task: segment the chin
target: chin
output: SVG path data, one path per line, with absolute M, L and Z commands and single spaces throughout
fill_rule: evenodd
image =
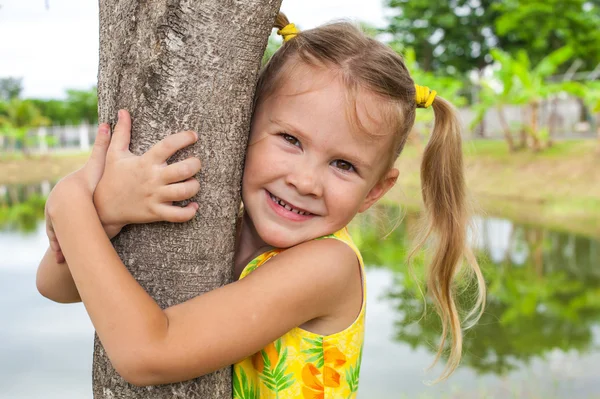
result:
M 270 228 L 265 226 L 264 228 L 258 228 L 257 233 L 264 242 L 269 245 L 276 248 L 289 248 L 317 237 L 304 237 L 301 232 L 282 228 Z
M 309 240 L 303 239 L 299 239 L 295 237 L 290 237 L 289 235 L 285 236 L 281 234 L 271 234 L 265 233 L 267 234 L 260 234 L 261 239 L 267 244 L 273 247 L 278 248 L 289 248 Z

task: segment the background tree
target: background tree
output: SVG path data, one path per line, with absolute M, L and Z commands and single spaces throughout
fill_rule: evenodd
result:
M 114 241 L 115 248 L 132 274 L 162 308 L 177 304 L 231 281 L 236 219 L 239 210 L 242 167 L 251 114 L 255 82 L 263 53 L 281 0 L 257 0 L 226 2 L 216 0 L 188 1 L 133 1 L 105 0 L 100 2 L 100 66 L 98 88 L 100 121 L 114 123 L 118 108 L 128 108 L 133 118 L 131 151 L 139 155 L 168 134 L 189 129 L 197 131 L 200 139 L 194 147 L 183 151 L 173 158 L 182 159 L 194 154 L 202 160 L 203 169 L 200 173 L 201 190 L 197 198 L 201 210 L 193 221 L 183 224 L 159 223 L 127 226 Z M 128 384 L 116 374 L 98 340 L 96 338 L 93 371 L 93 389 L 95 398 L 231 398 L 230 367 L 197 379 L 178 384 L 139 388 Z
M 500 13 L 492 7 L 499 0 L 481 0 L 477 1 L 467 0 L 446 1 L 426 0 L 419 1 L 401 0 L 386 0 L 385 4 L 397 13 L 389 21 L 387 32 L 392 34 L 394 40 L 415 50 L 417 60 L 424 71 L 435 71 L 442 74 L 463 75 L 474 69 L 480 70 L 492 62 L 489 51 L 493 47 L 504 47 L 502 41 L 495 33 L 495 22 Z
M 473 70 L 480 70 L 493 62 L 490 53 L 491 49 L 498 48 L 514 56 L 520 50 L 526 50 L 532 63 L 537 64 L 545 56 L 555 50 L 567 45 L 574 49 L 574 57 L 584 61 L 584 68 L 593 69 L 600 61 L 600 0 L 461 0 L 445 1 L 425 0 L 417 2 L 406 0 L 386 0 L 385 4 L 396 14 L 389 19 L 389 26 L 384 30 L 393 35 L 393 40 L 415 49 L 418 62 L 425 71 L 433 70 L 442 74 L 456 74 L 462 76 Z M 563 72 L 571 65 L 567 63 L 558 72 Z
M 31 101 L 39 108 L 43 115 L 50 119 L 53 124 L 62 125 L 87 123 L 92 124 L 96 124 L 98 120 L 98 101 L 97 88 L 93 87 L 88 90 L 78 90 L 70 89 L 66 90 L 66 99 L 62 100 L 52 99 L 32 99 Z
M 522 136 L 520 146 L 524 147 L 528 144 L 534 151 L 538 151 L 551 144 L 549 133 L 549 126 L 540 126 L 539 110 L 542 103 L 550 97 L 562 92 L 579 92 L 572 86 L 580 86 L 574 82 L 550 82 L 546 79 L 554 73 L 559 67 L 572 57 L 573 52 L 572 48 L 565 46 L 549 54 L 540 60 L 536 65 L 532 65 L 527 53 L 519 50 L 515 58 L 500 50 L 492 50 L 493 57 L 501 63 L 501 68 L 506 68 L 508 72 L 504 74 L 504 83 L 509 85 L 508 94 L 514 104 L 527 106 L 529 110 L 529 123 L 523 121 Z M 504 96 L 497 96 L 496 101 L 502 102 Z M 506 86 L 503 91 L 507 90 Z
M 38 138 L 37 136 L 28 136 L 29 131 L 33 128 L 50 124 L 50 120 L 42 115 L 40 111 L 31 100 L 24 100 L 16 97 L 7 102 L 0 103 L 0 148 L 4 146 L 4 140 L 8 140 L 9 151 L 13 152 L 19 150 L 26 155 L 28 155 L 28 147 L 36 142 Z
M 537 64 L 549 53 L 565 46 L 573 48 L 573 59 L 579 59 L 583 62 L 582 66 L 583 70 L 593 70 L 600 62 L 600 1 L 596 0 L 508 0 L 496 3 L 494 7 L 499 15 L 496 21 L 496 33 L 512 46 L 502 49 L 514 55 L 520 49 L 526 50 L 532 64 Z M 571 64 L 567 63 L 557 70 L 563 74 Z
M 8 78 L 0 78 L 0 101 L 8 101 L 12 99 L 20 97 L 23 89 L 22 86 L 22 78 L 6 77 Z

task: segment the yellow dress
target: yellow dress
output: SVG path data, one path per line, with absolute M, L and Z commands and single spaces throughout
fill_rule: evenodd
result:
M 277 399 L 300 398 L 314 399 L 355 398 L 357 393 L 364 335 L 365 306 L 366 290 L 363 261 L 359 251 L 353 242 L 346 228 L 318 239 L 328 238 L 342 240 L 354 250 L 359 261 L 363 280 L 363 298 L 360 313 L 352 324 L 344 330 L 334 334 L 323 336 L 296 327 L 255 354 L 235 364 L 233 372 L 233 399 L 264 399 L 273 398 Z M 240 275 L 240 280 L 282 251 L 281 249 L 274 249 L 258 256 L 247 265 Z

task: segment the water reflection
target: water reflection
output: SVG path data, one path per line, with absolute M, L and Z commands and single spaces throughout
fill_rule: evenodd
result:
M 487 308 L 479 323 L 466 333 L 462 364 L 481 374 L 504 375 L 537 359 L 543 358 L 557 348 L 564 352 L 575 351 L 581 354 L 594 350 L 598 340 L 594 333 L 600 324 L 600 274 L 597 267 L 600 263 L 600 242 L 589 238 L 550 231 L 538 227 L 515 225 L 504 220 L 490 219 L 477 219 L 478 235 L 474 241 L 488 286 Z M 394 340 L 434 353 L 441 329 L 440 323 L 431 306 L 423 317 L 424 304 L 417 285 L 406 267 L 406 256 L 412 245 L 410 232 L 418 224 L 418 215 L 408 213 L 402 223 L 385 240 L 372 215 L 364 217 L 353 226 L 353 236 L 362 249 L 366 264 L 372 267 L 383 267 L 393 271 L 394 283 L 385 296 L 396 308 Z M 459 301 L 463 306 L 471 303 L 475 293 L 475 286 L 469 286 L 462 291 Z M 413 265 L 415 276 L 423 282 L 425 259 L 417 255 Z M 377 212 L 387 220 L 394 219 L 394 209 L 381 207 Z
M 477 231 L 473 238 L 488 286 L 488 303 L 481 321 L 465 335 L 462 365 L 448 383 L 426 388 L 422 381 L 437 378 L 440 368 L 424 375 L 419 374 L 424 364 L 433 359 L 441 328 L 431 305 L 423 318 L 424 305 L 418 287 L 405 266 L 408 252 L 412 247 L 411 231 L 418 226 L 419 214 L 407 214 L 401 224 L 385 239 L 381 238 L 397 217 L 395 208 L 381 207 L 357 220 L 352 226 L 352 234 L 366 259 L 370 298 L 367 316 L 367 333 L 359 397 L 388 398 L 408 397 L 465 398 L 518 397 L 522 398 L 597 397 L 599 391 L 595 366 L 600 358 L 598 347 L 600 338 L 600 244 L 597 240 L 571 234 L 554 232 L 540 227 L 517 225 L 507 220 L 484 218 L 476 219 Z M 1 281 L 7 298 L 26 293 L 36 302 L 11 312 L 24 319 L 32 320 L 32 331 L 41 325 L 36 312 L 51 305 L 58 309 L 63 307 L 44 300 L 34 290 L 35 263 L 48 245 L 43 229 L 44 199 L 52 188 L 52 183 L 45 184 L 0 186 L 0 231 L 34 232 L 37 224 L 37 235 L 5 234 L 0 241 L 5 245 L 3 253 L 8 253 L 8 248 L 17 248 L 15 253 L 37 253 L 32 259 L 20 263 L 13 257 L 0 258 Z M 42 342 L 42 336 L 30 337 L 14 327 L 14 321 L 5 324 L 11 328 L 0 329 L 5 345 L 0 347 L 0 370 L 12 370 L 13 365 L 2 366 L 2 351 L 14 344 L 18 336 L 29 337 L 18 351 L 22 353 L 35 342 Z M 72 349 L 73 334 L 65 331 L 60 348 L 87 355 L 79 364 L 88 364 L 91 341 Z M 418 279 L 423 280 L 424 256 L 415 256 L 413 267 Z M 76 385 L 89 390 L 89 380 L 84 372 L 77 382 L 64 383 L 62 388 Z M 475 292 L 472 287 L 463 291 L 459 302 L 467 305 Z M 90 324 L 81 306 L 78 322 Z M 6 373 L 4 382 L 14 380 L 14 374 Z M 15 383 L 16 392 L 25 391 Z M 4 387 L 0 377 L 0 397 Z M 89 393 L 73 397 L 91 397 Z M 27 367 L 36 368 L 23 360 Z
M 50 182 L 46 181 L 40 183 L 26 185 L 22 184 L 0 185 L 0 231 L 16 231 L 28 233 L 34 232 L 38 221 L 44 218 L 44 213 L 45 201 L 53 186 Z

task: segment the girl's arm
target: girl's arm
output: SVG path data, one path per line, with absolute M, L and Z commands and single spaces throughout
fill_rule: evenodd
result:
M 198 135 L 189 131 L 170 135 L 156 144 L 146 153 L 141 156 L 136 156 L 129 151 L 131 120 L 129 113 L 125 110 L 121 110 L 106 156 L 105 166 L 94 192 L 94 204 L 109 238 L 115 237 L 125 225 L 135 223 L 147 223 L 157 221 L 184 222 L 194 217 L 198 204 L 190 203 L 185 207 L 173 205 L 173 201 L 187 200 L 197 193 L 199 186 L 194 177 L 200 169 L 200 161 L 193 157 L 169 165 L 165 162 L 178 151 L 196 142 Z M 44 296 L 59 303 L 69 303 L 81 301 L 69 269 L 55 239 L 52 224 L 47 222 L 47 232 L 51 241 L 51 246 L 41 260 L 36 278 L 37 290 Z M 102 134 L 100 129 L 109 129 L 108 124 L 100 124 L 97 138 Z
M 41 261 L 37 271 L 36 280 L 36 286 L 41 295 L 56 302 L 63 303 L 69 303 L 82 302 L 68 267 L 66 263 L 58 263 L 56 259 L 55 253 L 49 246 Z
M 253 354 L 291 329 L 310 320 L 334 314 L 347 297 L 348 289 L 355 281 L 358 262 L 354 253 L 347 245 L 336 240 L 318 240 L 305 243 L 285 251 L 242 280 L 202 295 L 163 311 L 135 280 L 122 263 L 103 230 L 91 200 L 79 190 L 72 190 L 63 198 L 70 198 L 71 205 L 58 201 L 50 212 L 56 231 L 76 285 L 100 339 L 114 367 L 128 382 L 138 385 L 155 385 L 191 379 L 231 364 Z
M 60 303 L 74 303 L 81 302 L 81 299 L 67 263 L 61 253 L 59 262 L 55 252 L 49 246 L 38 267 L 36 278 L 36 286 L 40 294 L 53 301 Z M 120 227 L 104 226 L 105 233 L 110 238 L 115 236 L 120 232 Z

